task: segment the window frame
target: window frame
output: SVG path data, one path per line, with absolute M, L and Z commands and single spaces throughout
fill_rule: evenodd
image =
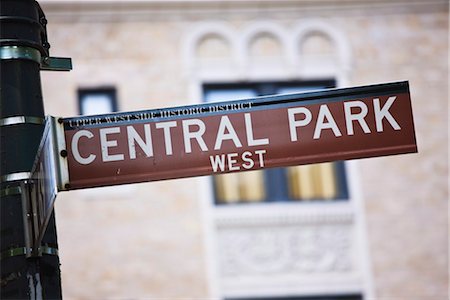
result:
M 299 199 L 290 197 L 288 188 L 287 167 L 283 167 L 262 169 L 264 178 L 266 196 L 264 200 L 256 202 L 237 201 L 232 203 L 222 202 L 217 199 L 217 184 L 212 175 L 210 181 L 212 181 L 214 204 L 219 206 L 235 204 L 240 205 L 258 204 L 280 202 L 324 202 L 347 201 L 350 199 L 346 165 L 343 161 L 335 161 L 335 176 L 337 180 L 336 184 L 338 189 L 338 193 L 335 198 L 331 199 L 314 198 L 310 199 Z M 250 90 L 255 91 L 256 96 L 264 96 L 272 94 L 277 94 L 279 89 L 288 88 L 300 89 L 304 87 L 306 91 L 313 91 L 315 86 L 319 89 L 335 88 L 338 84 L 334 78 L 325 78 L 323 79 L 301 80 L 265 81 L 243 82 L 224 82 L 220 83 L 214 82 L 206 82 L 202 84 L 202 89 L 203 101 L 207 102 L 207 96 L 208 92 L 222 90 Z M 280 190 L 279 186 L 287 187 Z
M 85 115 L 85 112 L 83 112 L 83 100 L 86 96 L 93 95 L 106 95 L 111 101 L 111 105 L 112 109 L 111 112 L 117 112 L 118 110 L 117 92 L 115 87 L 110 86 L 112 87 L 107 86 L 109 87 L 87 88 L 79 88 L 77 92 L 78 98 L 78 111 L 79 115 Z

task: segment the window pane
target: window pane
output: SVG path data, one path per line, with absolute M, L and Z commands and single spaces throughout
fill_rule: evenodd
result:
M 271 168 L 264 170 L 265 178 L 265 185 L 266 197 L 267 201 L 285 201 L 289 199 L 289 194 L 287 190 L 288 185 L 287 180 L 287 168 Z
M 313 199 L 315 196 L 315 192 L 313 176 L 312 177 L 313 171 L 313 165 L 305 165 L 303 166 L 289 167 L 289 179 L 290 197 L 293 199 Z
M 304 200 L 319 199 L 326 200 L 338 198 L 338 187 L 335 169 L 335 163 L 322 163 L 320 164 L 316 164 L 292 167 L 288 168 L 289 184 L 289 192 L 290 198 Z
M 216 197 L 218 203 L 234 203 L 240 201 L 238 179 L 238 174 L 223 174 L 221 175 L 217 175 L 212 178 L 214 178 Z
M 322 87 L 315 86 L 306 86 L 304 87 L 283 87 L 278 89 L 277 92 L 280 94 L 299 93 L 322 89 Z
M 238 174 L 239 178 L 240 199 L 245 202 L 258 202 L 263 201 L 266 197 L 265 192 L 264 173 L 260 169 L 256 171 L 251 171 L 243 173 Z
M 116 93 L 116 89 L 113 87 L 101 87 L 99 88 L 79 89 L 78 91 L 79 111 L 81 115 L 86 115 L 105 114 L 117 111 Z
M 212 90 L 206 91 L 205 96 L 206 103 L 207 102 L 215 102 L 222 101 L 237 100 L 249 98 L 256 97 L 256 92 L 250 89 L 218 89 L 216 90 Z
M 323 163 L 317 165 L 317 172 L 316 170 L 317 178 L 314 179 L 317 181 L 318 189 L 318 194 L 319 198 L 328 200 L 333 199 L 337 197 L 337 188 L 335 168 L 335 163 Z
M 114 111 L 113 106 L 113 101 L 109 95 L 105 94 L 88 94 L 83 96 L 81 100 L 81 113 L 84 115 L 89 115 L 109 113 Z
M 224 174 L 214 176 L 216 199 L 218 203 L 254 202 L 259 202 L 264 200 L 265 198 L 264 179 L 262 171 L 258 170 L 259 171 L 251 171 L 242 173 Z

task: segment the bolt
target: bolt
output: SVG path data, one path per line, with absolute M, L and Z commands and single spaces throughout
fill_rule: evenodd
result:
M 70 189 L 71 185 L 67 183 L 67 184 L 64 185 L 65 189 Z
M 68 153 L 67 150 L 62 150 L 61 149 L 60 154 L 62 157 L 67 157 Z

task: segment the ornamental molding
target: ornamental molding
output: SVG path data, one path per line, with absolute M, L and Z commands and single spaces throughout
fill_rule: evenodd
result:
M 362 268 L 358 259 L 361 255 L 356 232 L 357 225 L 353 201 L 339 201 L 337 202 L 281 203 L 249 204 L 216 206 L 214 210 L 214 218 L 216 230 L 216 253 L 219 262 L 218 273 L 223 294 L 228 296 L 245 297 L 256 297 L 259 290 L 264 295 L 284 295 L 288 290 L 294 295 L 306 295 L 317 292 L 321 293 L 328 289 L 332 293 L 346 293 L 351 292 L 362 293 Z
M 196 22 L 186 28 L 181 51 L 185 76 L 191 78 L 197 78 L 202 81 L 248 80 L 255 80 L 285 78 L 326 78 L 330 77 L 337 78 L 346 78 L 352 67 L 352 49 L 345 33 L 335 27 L 332 23 L 318 19 L 309 19 L 296 22 L 290 26 L 283 25 L 275 20 L 260 20 L 252 21 L 238 29 L 226 22 L 220 21 L 204 21 Z M 274 62 L 269 58 L 265 58 L 256 64 L 252 64 L 251 56 L 249 51 L 252 43 L 260 36 L 266 34 L 270 35 L 281 49 L 280 58 Z M 332 57 L 309 57 L 307 61 L 300 51 L 301 47 L 309 35 L 319 33 L 329 40 L 333 49 Z M 222 40 L 230 51 L 230 55 L 222 60 L 220 58 L 207 61 L 197 56 L 196 51 L 201 44 L 209 37 L 216 37 Z M 339 82 L 340 86 L 346 82 Z
M 276 226 L 272 224 L 256 227 L 234 227 L 223 228 L 218 230 L 217 246 L 219 250 L 220 272 L 222 278 L 247 277 L 267 277 L 293 275 L 300 276 L 308 274 L 334 274 L 338 273 L 343 275 L 357 272 L 359 268 L 355 263 L 355 239 L 353 235 L 353 223 L 344 223 L 339 225 L 333 224 L 315 224 L 291 226 Z
M 326 16 L 342 13 L 365 14 L 381 13 L 385 14 L 419 12 L 437 12 L 448 11 L 449 3 L 444 0 L 346 0 L 342 1 L 324 0 L 311 1 L 307 0 L 257 0 L 253 1 L 249 0 L 171 0 L 167 1 L 159 0 L 134 0 L 130 1 L 116 0 L 39 0 L 49 20 L 59 20 L 65 22 L 76 21 L 113 22 L 120 21 L 165 20 L 178 19 L 183 16 L 190 19 L 223 17 L 225 15 L 241 15 L 251 17 L 265 15 L 269 13 L 281 13 L 285 15 L 299 14 L 304 15 L 324 14 Z
M 233 227 L 248 227 L 271 226 L 285 226 L 294 225 L 317 224 L 315 225 L 323 224 L 338 225 L 342 223 L 346 224 L 354 222 L 354 211 L 351 202 L 345 201 L 340 202 L 305 203 L 275 203 L 247 204 L 227 205 L 217 206 L 214 211 L 214 217 L 216 225 L 219 229 Z

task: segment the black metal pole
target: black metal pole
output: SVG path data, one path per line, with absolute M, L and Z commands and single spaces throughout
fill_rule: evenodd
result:
M 27 258 L 26 254 L 30 245 L 26 240 L 26 213 L 23 206 L 24 184 L 28 180 L 39 145 L 44 126 L 44 110 L 40 78 L 41 57 L 48 57 L 48 47 L 45 29 L 46 20 L 37 2 L 30 0 L 0 0 L 0 52 L 1 56 L 0 81 L 0 148 L 1 228 L 1 274 L 0 299 L 61 299 L 61 287 L 57 239 L 54 214 L 53 213 L 42 243 L 46 250 L 44 254 Z

